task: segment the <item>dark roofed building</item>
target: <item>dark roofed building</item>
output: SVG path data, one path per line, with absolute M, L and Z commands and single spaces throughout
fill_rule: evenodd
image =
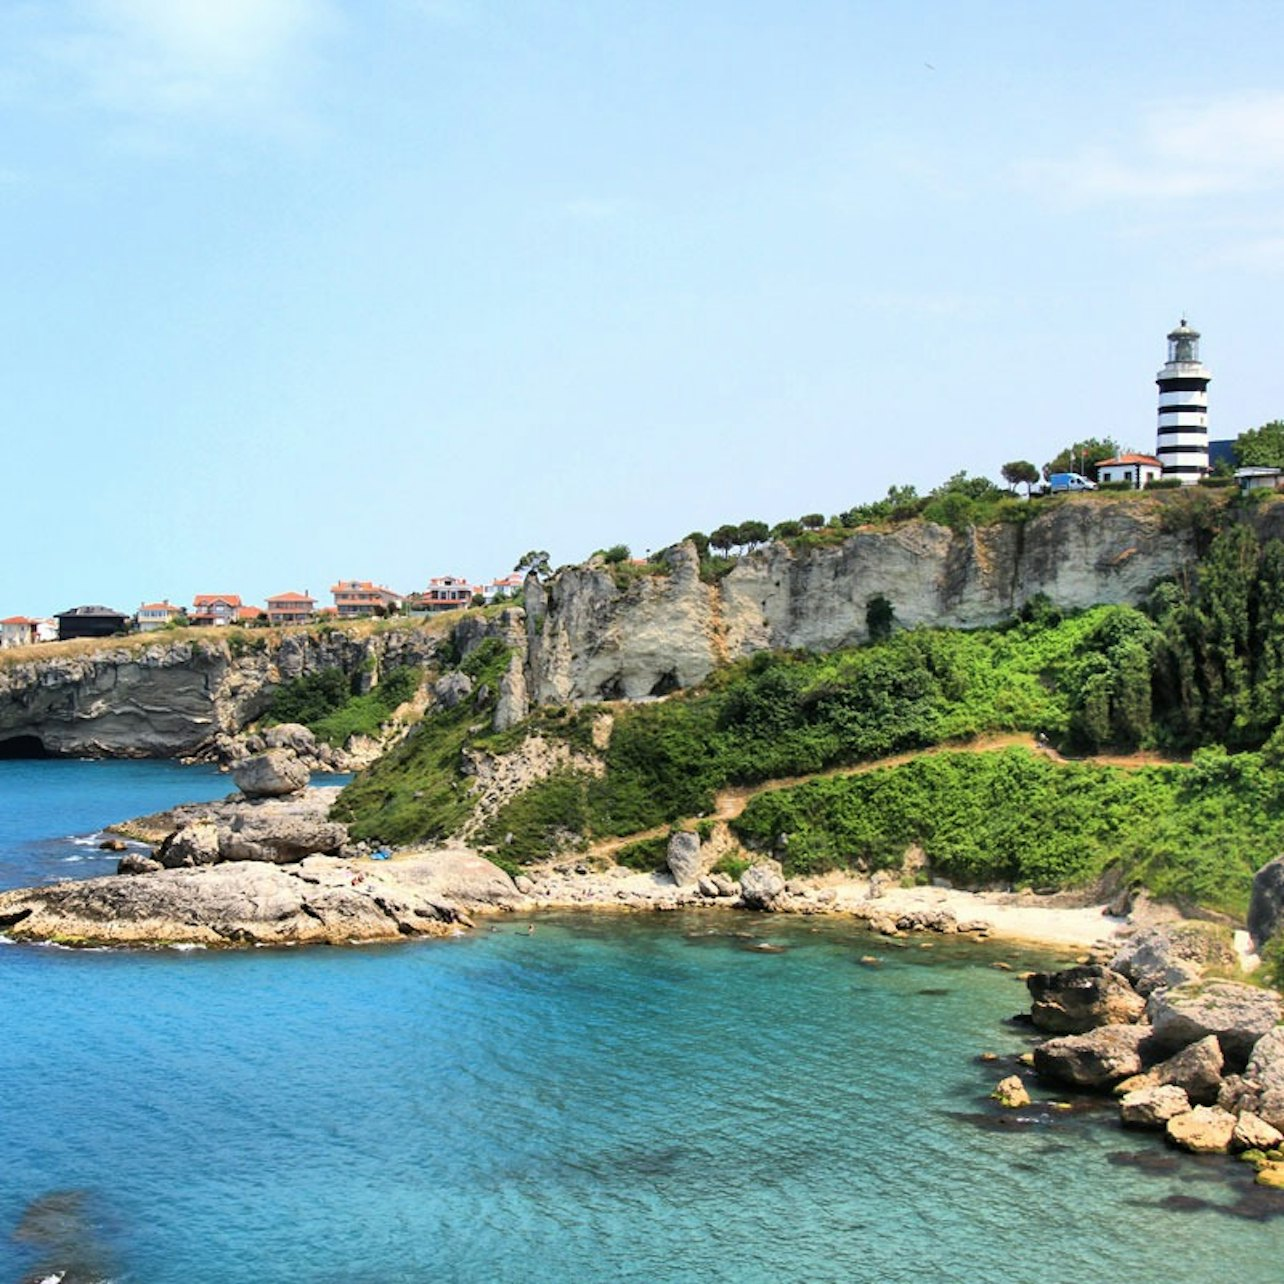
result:
M 128 617 L 105 606 L 92 605 L 73 608 L 57 615 L 59 640 L 68 640 L 76 638 L 95 638 L 111 636 L 124 630 Z

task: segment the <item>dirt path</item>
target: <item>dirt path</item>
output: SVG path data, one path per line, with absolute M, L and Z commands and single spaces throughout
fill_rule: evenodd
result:
M 1168 758 L 1154 752 L 1139 752 L 1127 755 L 1093 755 L 1080 758 L 1067 758 L 1041 740 L 1027 733 L 1000 733 L 958 742 L 947 742 L 923 749 L 913 750 L 857 764 L 834 767 L 820 772 L 774 779 L 752 785 L 727 787 L 717 793 L 711 818 L 725 822 L 739 817 L 751 800 L 759 795 L 826 779 L 861 775 L 907 763 L 918 758 L 945 753 L 990 753 L 1016 747 L 1039 753 L 1058 763 L 1081 762 L 1131 769 L 1157 765 L 1190 765 L 1185 760 Z M 590 858 L 609 856 L 631 844 L 667 835 L 673 827 L 691 827 L 702 817 L 671 822 L 625 836 L 606 839 L 594 844 L 587 853 Z

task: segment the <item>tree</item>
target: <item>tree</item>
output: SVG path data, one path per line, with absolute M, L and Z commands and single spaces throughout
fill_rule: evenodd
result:
M 618 544 L 605 550 L 602 555 L 604 561 L 608 564 L 617 564 L 625 562 L 630 558 L 631 551 L 628 545 Z
M 547 576 L 550 572 L 549 554 L 545 551 L 539 550 L 531 550 L 524 554 L 518 561 L 514 567 L 514 573 L 524 574 L 533 573 L 538 577 Z
M 803 522 L 795 520 L 786 520 L 777 524 L 771 531 L 771 538 L 780 540 L 794 538 L 802 534 L 804 529 Z
M 737 528 L 737 543 L 750 548 L 767 541 L 770 537 L 770 530 L 765 522 L 754 520 L 748 520 L 740 524 Z
M 738 543 L 738 527 L 728 524 L 723 524 L 714 530 L 709 538 L 709 542 L 712 547 L 725 555 Z
M 810 513 L 802 516 L 799 520 L 802 526 L 808 529 L 818 529 L 823 528 L 826 524 L 826 520 L 824 515 L 820 513 Z
M 931 493 L 932 498 L 938 499 L 948 495 L 961 495 L 971 500 L 981 501 L 996 498 L 1001 494 L 1000 489 L 986 477 L 969 477 L 966 471 L 960 471 L 935 488 Z
M 1247 430 L 1239 435 L 1232 448 L 1237 464 L 1242 467 L 1284 467 L 1284 421 L 1274 420 L 1254 429 Z
M 684 543 L 688 541 L 695 545 L 698 557 L 702 560 L 707 557 L 711 541 L 709 536 L 700 531 L 693 531 L 685 537 Z
M 1109 438 L 1098 439 L 1088 438 L 1074 443 L 1060 452 L 1043 466 L 1043 476 L 1046 481 L 1053 473 L 1068 472 L 1079 472 L 1095 481 L 1096 477 L 1095 465 L 1102 460 L 1117 456 L 1121 452 L 1118 443 Z
M 1000 471 L 1005 482 L 1014 490 L 1017 485 L 1024 484 L 1027 488 L 1027 496 L 1032 485 L 1039 480 L 1040 474 L 1038 468 L 1031 462 L 1024 460 L 1016 460 L 1003 465 Z

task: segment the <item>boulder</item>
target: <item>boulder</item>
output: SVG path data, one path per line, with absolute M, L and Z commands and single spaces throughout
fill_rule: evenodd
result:
M 768 910 L 773 909 L 785 890 L 785 883 L 779 863 L 773 860 L 766 860 L 753 864 L 740 876 L 740 894 L 747 908 Z
M 1283 1014 L 1280 995 L 1272 991 L 1230 981 L 1208 981 L 1152 992 L 1147 1002 L 1147 1014 L 1154 1029 L 1156 1050 L 1172 1052 L 1211 1035 L 1216 1035 L 1226 1062 L 1233 1071 L 1244 1067 L 1258 1040 L 1277 1025 Z
M 1230 1113 L 1255 1112 L 1260 1104 L 1260 1092 L 1257 1084 L 1249 1081 L 1240 1075 L 1229 1075 L 1224 1078 L 1219 1088 L 1216 1104 Z
M 219 828 L 219 859 L 226 861 L 264 861 L 274 863 L 292 863 L 314 854 L 336 855 L 349 840 L 346 825 L 328 820 L 328 794 L 309 790 L 287 797 L 243 801 L 233 809 L 229 821 Z
M 244 760 L 234 765 L 232 771 L 234 781 L 245 796 L 250 799 L 279 797 L 299 792 L 307 786 L 310 776 L 308 769 L 291 749 L 269 749 L 262 754 Z
M 716 899 L 722 894 L 718 883 L 710 876 L 702 874 L 697 881 L 697 890 L 701 896 L 710 899 Z
M 215 864 L 219 859 L 219 828 L 212 820 L 203 819 L 193 821 L 178 828 L 163 841 L 157 853 L 157 862 L 165 868 L 189 867 Z
M 1284 1027 L 1277 1027 L 1263 1036 L 1255 1045 L 1246 1065 L 1244 1079 L 1254 1090 L 1255 1100 L 1251 1108 L 1274 1127 L 1284 1131 Z
M 1152 1067 L 1149 1073 L 1156 1085 L 1172 1085 L 1183 1089 L 1192 1103 L 1210 1105 L 1217 1102 L 1222 1082 L 1223 1057 L 1218 1039 L 1212 1034 L 1181 1050 L 1166 1060 Z
M 1123 975 L 1099 964 L 1072 967 L 1056 973 L 1036 972 L 1027 978 L 1027 986 L 1033 999 L 1031 1017 L 1036 1028 L 1059 1034 L 1083 1033 L 1098 1026 L 1135 1023 L 1145 1011 L 1145 999 L 1136 992 Z
M 1284 1190 L 1284 1163 L 1276 1162 L 1272 1162 L 1261 1165 L 1257 1170 L 1255 1179 L 1257 1183 L 1270 1188 Z
M 1284 1133 L 1270 1124 L 1259 1116 L 1251 1112 L 1244 1112 L 1237 1118 L 1231 1144 L 1235 1149 L 1268 1151 L 1279 1148 L 1284 1141 Z
M 719 898 L 732 898 L 738 896 L 740 891 L 738 882 L 725 873 L 719 871 L 713 873 L 709 876 L 717 891 Z
M 263 746 L 267 749 L 287 749 L 304 758 L 315 757 L 319 743 L 312 731 L 304 725 L 295 723 L 285 723 L 268 728 L 262 735 Z
M 1127 979 L 1138 993 L 1147 996 L 1155 990 L 1187 984 L 1198 979 L 1207 965 L 1234 966 L 1236 962 L 1233 947 L 1210 925 L 1188 922 L 1179 922 L 1155 926 L 1136 933 L 1115 955 L 1109 966 Z
M 1269 940 L 1280 932 L 1281 924 L 1284 920 L 1284 856 L 1280 856 L 1263 866 L 1254 876 L 1246 925 L 1258 950 Z
M 1029 1105 L 1032 1101 L 1022 1079 L 1017 1075 L 1012 1075 L 1000 1080 L 989 1096 L 1004 1108 L 1020 1108 Z
M 1225 1153 L 1229 1151 L 1236 1126 L 1235 1117 L 1215 1106 L 1198 1106 L 1188 1112 L 1176 1115 L 1169 1119 L 1166 1126 L 1166 1132 L 1170 1142 L 1195 1153 Z
M 695 885 L 705 872 L 704 863 L 701 857 L 701 841 L 699 835 L 693 832 L 681 831 L 671 835 L 667 846 L 666 861 L 675 883 L 679 886 Z
M 437 703 L 445 709 L 453 709 L 471 694 L 473 687 L 473 680 L 465 673 L 458 671 L 452 671 L 441 676 L 433 685 L 433 695 Z
M 165 868 L 159 860 L 135 852 L 131 852 L 122 857 L 117 866 L 117 874 L 126 875 L 133 875 L 153 872 Z
M 1174 1085 L 1166 1085 L 1144 1088 L 1128 1093 L 1120 1099 L 1120 1118 L 1125 1125 L 1136 1127 L 1162 1129 L 1170 1119 L 1191 1110 L 1191 1104 L 1184 1090 Z
M 1143 1046 L 1152 1032 L 1148 1027 L 1134 1024 L 1101 1026 L 1083 1034 L 1063 1036 L 1049 1040 L 1034 1049 L 1035 1069 L 1042 1077 L 1079 1087 L 1103 1087 L 1141 1071 Z

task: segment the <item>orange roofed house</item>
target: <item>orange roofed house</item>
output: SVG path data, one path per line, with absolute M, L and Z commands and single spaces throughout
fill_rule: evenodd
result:
M 267 598 L 267 612 L 269 624 L 275 627 L 283 625 L 308 623 L 313 617 L 316 606 L 315 600 L 306 593 L 302 594 L 290 591 Z
M 199 626 L 225 626 L 239 621 L 239 614 L 243 605 L 239 595 L 225 594 L 197 594 L 193 600 L 193 610 L 191 614 L 191 624 Z M 252 613 L 257 616 L 257 610 Z
M 410 609 L 417 614 L 429 613 L 460 609 L 469 606 L 475 593 L 481 591 L 460 577 L 444 576 L 430 579 L 428 586 L 423 592 L 412 595 Z
M 137 612 L 137 627 L 140 632 L 153 631 L 162 628 L 184 613 L 183 609 L 165 600 L 161 602 L 145 603 L 140 605 Z
M 401 596 L 386 588 L 367 581 L 341 581 L 332 586 L 336 614 L 340 619 L 371 615 L 378 609 L 385 611 L 399 609 L 402 603 Z
M 15 616 L 0 620 L 0 647 L 24 646 L 34 644 L 38 639 L 37 630 L 41 621 L 21 616 Z

